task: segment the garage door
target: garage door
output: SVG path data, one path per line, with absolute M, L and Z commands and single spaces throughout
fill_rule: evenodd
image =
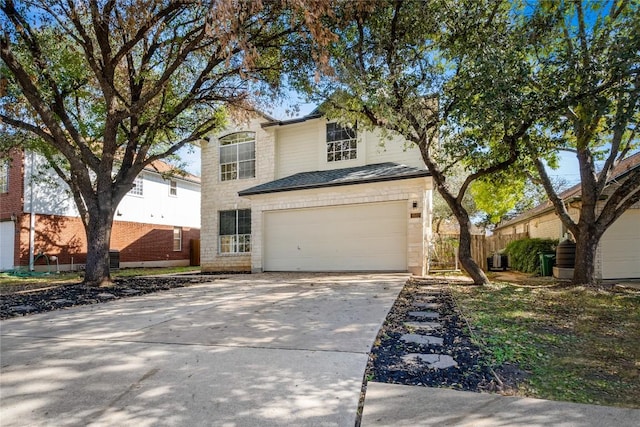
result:
M 631 209 L 627 211 L 610 226 L 601 239 L 602 259 L 602 275 L 604 279 L 636 278 L 640 278 L 640 209 Z
M 407 211 L 406 202 L 383 203 L 265 212 L 264 223 L 264 270 L 271 271 L 407 271 Z
M 13 269 L 14 265 L 14 221 L 6 221 L 4 222 L 0 222 L 0 271 Z

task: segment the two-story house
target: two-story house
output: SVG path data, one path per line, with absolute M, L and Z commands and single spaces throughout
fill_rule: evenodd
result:
M 316 111 L 302 118 L 280 121 L 261 116 L 212 136 L 202 147 L 202 181 L 204 196 L 202 202 L 201 266 L 203 271 L 407 271 L 416 274 L 425 274 L 431 226 L 432 180 L 417 148 L 407 145 L 400 137 L 389 140 L 378 133 L 332 123 Z
M 0 270 L 8 270 L 20 267 L 51 271 L 81 269 L 86 261 L 86 235 L 72 196 L 66 186 L 38 155 L 20 150 L 12 150 L 0 159 Z M 153 267 L 187 265 L 192 262 L 191 241 L 200 238 L 200 178 L 192 175 L 166 177 L 170 167 L 162 162 L 155 162 L 137 177 L 133 188 L 118 205 L 112 231 L 111 248 L 120 267 Z

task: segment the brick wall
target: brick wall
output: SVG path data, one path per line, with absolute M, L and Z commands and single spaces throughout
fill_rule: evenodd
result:
M 11 218 L 11 215 L 19 215 L 23 210 L 23 188 L 24 184 L 23 179 L 23 152 L 19 150 L 13 149 L 6 153 L 0 154 L 0 161 L 5 161 L 8 157 L 10 166 L 9 173 L 9 188 L 7 193 L 0 193 L 0 220 L 7 220 Z
M 190 258 L 190 239 L 200 239 L 200 230 L 195 228 L 182 227 L 182 251 L 173 251 L 173 227 L 160 225 L 114 221 L 111 242 L 111 249 L 120 250 L 120 262 L 141 265 L 183 264 L 187 265 Z M 36 256 L 41 252 L 49 256 L 56 255 L 60 265 L 81 264 L 86 263 L 86 240 L 84 228 L 79 218 L 47 215 L 36 215 L 36 220 L 34 252 Z M 23 214 L 17 223 L 19 227 L 19 266 L 29 266 L 29 214 Z M 39 258 L 36 265 L 46 264 L 45 258 Z

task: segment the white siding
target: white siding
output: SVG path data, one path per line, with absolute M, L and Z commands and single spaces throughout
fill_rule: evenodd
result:
M 602 279 L 640 278 L 640 209 L 631 209 L 627 211 L 610 226 L 604 234 L 601 240 L 602 272 Z
M 276 133 L 277 142 L 276 149 L 276 156 L 275 175 L 276 179 L 289 176 L 301 172 L 318 170 L 319 152 L 317 146 L 319 142 L 319 130 L 320 126 L 325 121 L 315 120 L 304 123 L 275 128 L 273 128 Z
M 423 169 L 426 168 L 422 159 L 420 151 L 415 145 L 406 143 L 402 138 L 395 136 L 391 139 L 384 137 L 378 132 L 366 132 L 364 136 L 366 139 L 366 164 L 373 164 L 385 162 L 393 162 Z
M 274 133 L 276 140 L 276 156 L 275 175 L 276 179 L 293 175 L 297 173 L 310 171 L 339 169 L 388 162 L 392 162 L 425 169 L 425 166 L 418 148 L 413 145 L 406 144 L 402 138 L 396 136 L 391 139 L 384 137 L 378 132 L 359 130 L 357 134 L 358 142 L 357 159 L 333 162 L 327 162 L 326 128 L 327 120 L 323 118 L 319 118 L 295 124 L 269 127 L 269 131 Z
M 142 173 L 143 179 L 143 196 L 138 196 L 127 194 L 117 208 L 115 219 L 119 221 L 125 221 L 163 225 L 167 225 L 200 228 L 200 185 L 188 181 L 177 179 L 177 195 L 172 197 L 169 193 L 170 185 L 170 180 L 164 180 L 160 175 L 146 171 Z
M 143 196 L 137 196 L 126 194 L 117 209 L 114 220 L 153 224 L 191 227 L 200 228 L 200 184 L 184 180 L 178 177 L 174 178 L 177 182 L 177 196 L 170 196 L 169 191 L 170 180 L 165 180 L 157 173 L 145 170 L 142 174 L 143 180 Z M 31 192 L 33 188 L 33 207 L 36 214 L 55 215 L 78 217 L 78 212 L 73 197 L 67 185 L 57 176 L 53 170 L 47 168 L 43 158 L 35 155 L 33 179 L 31 177 L 31 155 L 27 153 L 25 161 L 24 189 L 25 211 L 31 213 Z
M 24 192 L 24 208 L 26 212 L 34 212 L 39 214 L 69 216 L 78 216 L 78 212 L 73 197 L 69 188 L 65 182 L 61 180 L 53 170 L 48 168 L 44 157 L 27 152 L 25 155 Z M 33 200 L 33 206 L 30 205 Z

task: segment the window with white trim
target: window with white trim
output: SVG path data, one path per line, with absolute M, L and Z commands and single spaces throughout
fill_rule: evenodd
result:
M 169 185 L 169 195 L 172 196 L 177 196 L 177 181 L 175 180 L 170 180 Z
M 136 177 L 133 183 L 133 186 L 131 190 L 129 190 L 128 194 L 138 196 L 143 196 L 143 178 L 142 174 Z
M 180 227 L 174 227 L 173 234 L 173 251 L 181 251 L 182 249 L 182 228 Z
M 255 177 L 255 132 L 238 132 L 219 138 L 220 148 L 220 177 L 221 181 L 225 181 Z
M 224 254 L 230 254 L 247 253 L 251 252 L 251 209 L 246 209 L 242 210 L 219 211 L 219 253 Z
M 0 160 L 0 193 L 7 193 L 9 190 L 9 175 L 10 167 L 9 160 Z
M 348 127 L 344 127 L 336 123 L 327 123 L 326 128 L 327 156 L 327 162 L 331 162 L 355 159 L 357 158 L 357 136 L 355 128 Z

